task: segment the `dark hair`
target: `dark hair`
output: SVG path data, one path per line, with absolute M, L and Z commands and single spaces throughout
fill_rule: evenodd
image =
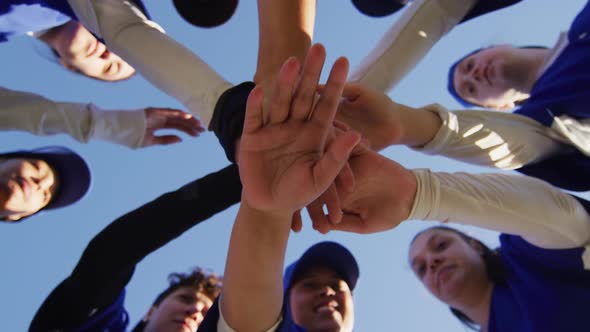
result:
M 152 305 L 153 306 L 157 306 L 169 295 L 180 288 L 185 287 L 194 288 L 197 292 L 201 293 L 214 301 L 221 292 L 222 284 L 222 277 L 198 267 L 196 267 L 188 273 L 172 273 L 168 276 L 169 286 L 157 296 Z M 142 320 L 133 328 L 132 332 L 139 332 L 143 331 L 147 323 L 146 321 Z
M 201 268 L 194 268 L 190 273 L 171 273 L 168 277 L 169 287 L 159 294 L 153 303 L 154 307 L 158 305 L 169 295 L 176 290 L 182 287 L 190 287 L 208 297 L 214 301 L 221 291 L 222 283 L 222 279 L 214 273 L 208 272 Z
M 483 250 L 482 257 L 485 265 L 488 278 L 492 283 L 499 285 L 506 285 L 507 281 L 507 272 L 502 262 L 499 248 L 492 249 L 479 240 L 470 236 L 463 232 L 456 229 L 445 226 L 433 226 L 421 231 L 415 235 L 410 244 L 413 244 L 417 237 L 427 231 L 432 230 L 440 230 L 453 233 L 459 236 L 463 240 L 468 243 L 472 241 L 476 242 Z M 477 332 L 480 328 L 471 318 L 461 311 L 452 307 L 448 307 L 455 317 L 468 328 Z
M 470 52 L 465 55 L 453 63 L 450 67 L 447 76 L 447 89 L 454 99 L 458 102 L 465 107 L 469 107 L 478 106 L 483 107 L 483 105 L 475 104 L 468 101 L 459 95 L 454 85 L 454 73 L 456 69 L 460 62 L 472 55 L 481 52 L 481 51 L 494 46 L 487 47 L 483 47 Z M 527 46 L 522 46 L 517 48 L 524 49 L 549 49 L 545 46 L 532 45 Z M 528 99 L 523 99 L 515 102 L 516 106 L 520 106 L 525 103 Z

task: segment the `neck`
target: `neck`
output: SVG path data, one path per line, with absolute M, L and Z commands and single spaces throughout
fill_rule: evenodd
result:
M 541 76 L 543 68 L 550 55 L 550 49 L 523 49 L 527 55 L 528 71 L 527 69 L 528 75 L 525 75 L 522 84 L 521 92 L 528 97 L 528 96 L 537 80 Z
M 452 306 L 465 314 L 478 325 L 481 327 L 480 331 L 485 332 L 487 329 L 493 288 L 494 284 L 489 283 L 485 290 L 478 292 L 470 292 L 470 298 L 457 305 Z

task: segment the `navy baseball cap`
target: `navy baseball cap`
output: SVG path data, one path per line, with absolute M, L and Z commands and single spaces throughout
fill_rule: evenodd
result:
M 351 290 L 354 289 L 359 278 L 359 268 L 356 260 L 350 251 L 343 246 L 335 242 L 326 241 L 318 243 L 307 249 L 299 259 L 286 268 L 283 280 L 283 286 L 286 293 L 293 283 L 304 272 L 313 267 L 324 267 L 334 270 L 348 285 Z
M 238 0 L 173 0 L 173 3 L 177 11 L 182 18 L 191 24 L 199 27 L 208 28 L 216 27 L 225 23 L 233 16 L 238 5 Z
M 353 5 L 361 12 L 366 15 L 372 17 L 382 17 L 387 16 L 394 13 L 405 6 L 410 0 L 352 0 Z
M 73 151 L 67 148 L 58 146 L 51 146 L 28 151 L 24 150 L 5 153 L 0 154 L 0 158 L 14 158 L 39 159 L 47 162 L 56 174 L 58 181 L 58 185 L 54 194 L 51 200 L 42 210 L 49 209 L 55 209 L 72 204 L 81 199 L 89 190 L 91 183 L 91 175 L 89 167 L 83 158 Z

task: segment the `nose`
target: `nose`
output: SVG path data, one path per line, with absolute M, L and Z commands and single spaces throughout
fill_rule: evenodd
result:
M 37 186 L 39 190 L 46 190 L 50 188 L 53 184 L 53 179 L 52 177 L 47 175 L 47 176 L 32 177 L 31 179 L 33 183 Z
M 332 286 L 328 285 L 324 285 L 326 286 L 321 289 L 322 291 L 322 295 L 327 296 L 334 296 L 336 293 L 335 289 Z
M 439 257 L 431 257 L 430 261 L 429 262 L 429 267 L 431 271 L 436 271 L 437 268 L 441 265 L 442 261 L 443 260 Z
M 199 325 L 202 321 L 203 320 L 207 310 L 205 303 L 202 302 L 202 301 L 198 301 L 195 303 L 187 306 L 186 313 L 189 316 Z

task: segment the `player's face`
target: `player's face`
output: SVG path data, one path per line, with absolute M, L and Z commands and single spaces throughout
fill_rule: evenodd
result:
M 171 293 L 157 306 L 152 307 L 146 317 L 147 323 L 144 330 L 147 332 L 195 332 L 203 320 L 207 312 L 213 303 L 211 299 L 197 291 L 191 287 L 181 287 Z
M 490 284 L 486 272 L 485 262 L 482 257 L 482 247 L 474 241 L 471 244 L 454 232 L 438 229 L 429 229 L 418 235 L 410 247 L 409 260 L 411 267 L 417 277 L 428 290 L 441 301 L 451 306 L 461 306 L 466 299 L 471 298 L 473 294 L 485 291 Z
M 508 45 L 500 45 L 498 46 L 490 47 L 468 56 L 458 64 L 453 75 L 453 83 L 458 95 L 470 103 L 482 106 L 501 110 L 513 108 L 521 96 L 516 87 L 519 86 L 519 82 L 525 78 L 529 77 L 528 73 L 522 71 L 529 66 L 523 66 L 522 62 L 527 60 L 521 56 L 522 50 Z
M 107 81 L 115 81 L 125 79 L 134 74 L 135 69 L 117 55 L 109 51 L 105 45 L 101 42 L 83 26 L 78 22 L 71 20 L 59 28 L 56 42 L 52 43 L 52 46 L 59 55 L 62 63 L 66 68 L 80 72 L 80 73 L 94 78 Z
M 320 331 L 352 331 L 354 323 L 354 312 L 352 294 L 348 284 L 332 270 L 318 267 L 309 269 L 301 277 L 290 289 L 290 305 L 295 322 L 309 332 Z
M 52 168 L 44 161 L 36 159 L 20 159 L 12 158 L 10 159 L 0 159 L 0 217 L 9 221 L 14 221 L 33 214 L 45 207 L 51 200 L 55 192 L 57 185 L 57 178 Z

